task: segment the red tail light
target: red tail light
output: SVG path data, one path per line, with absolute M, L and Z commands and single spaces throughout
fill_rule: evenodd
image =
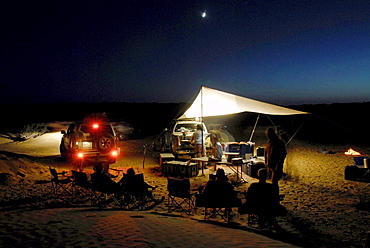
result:
M 111 154 L 113 157 L 117 157 L 119 153 L 117 150 L 113 150 L 111 153 Z
M 95 123 L 92 125 L 93 129 L 98 129 L 99 128 L 99 124 Z
M 76 153 L 78 154 L 76 155 L 78 159 L 83 159 L 84 158 L 84 154 L 79 152 L 80 153 Z

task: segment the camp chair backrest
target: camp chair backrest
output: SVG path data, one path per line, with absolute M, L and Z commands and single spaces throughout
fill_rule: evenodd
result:
M 125 191 L 130 193 L 131 194 L 137 194 L 144 191 L 147 191 L 147 189 L 146 185 L 144 181 L 144 176 L 141 172 L 140 174 L 133 175 L 129 175 L 125 174 L 122 179 L 123 186 Z
M 75 184 L 75 185 L 84 187 L 88 185 L 89 184 L 87 174 L 83 172 L 80 172 L 72 170 L 72 174 L 75 181 L 74 180 Z
M 136 174 L 135 177 L 135 181 L 139 183 L 143 183 L 144 181 L 144 174 L 142 173 L 138 174 Z
M 190 180 L 188 179 L 182 179 L 172 178 L 168 178 L 168 183 L 167 188 L 169 192 L 169 196 L 170 195 L 177 197 L 184 198 L 190 197 Z

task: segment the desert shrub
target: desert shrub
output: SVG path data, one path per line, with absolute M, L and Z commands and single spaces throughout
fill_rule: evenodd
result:
M 41 123 L 34 123 L 36 124 L 32 124 L 26 125 L 24 126 L 18 134 L 17 132 L 17 138 L 20 140 L 26 140 L 37 137 L 47 132 L 48 130 L 47 126 L 45 124 Z
M 12 178 L 12 175 L 8 173 L 0 173 L 0 185 L 9 185 L 10 182 Z

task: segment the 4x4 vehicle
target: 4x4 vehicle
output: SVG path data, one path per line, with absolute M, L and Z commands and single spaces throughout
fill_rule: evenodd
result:
M 62 157 L 71 161 L 82 160 L 85 162 L 104 163 L 110 164 L 115 163 L 120 150 L 118 146 L 118 139 L 113 128 L 109 123 L 89 122 L 76 122 L 70 124 L 67 131 L 60 131 L 63 135 L 60 146 L 60 152 Z
M 171 124 L 169 128 L 165 129 L 163 134 L 155 140 L 155 147 L 157 150 L 168 151 L 172 152 L 176 158 L 180 155 L 185 155 L 194 156 L 194 150 L 192 145 L 190 142 L 194 132 L 196 131 L 198 125 L 202 125 L 205 135 L 207 132 L 207 128 L 203 122 L 188 120 L 189 121 L 182 120 L 178 120 Z M 207 140 L 205 146 L 209 146 Z

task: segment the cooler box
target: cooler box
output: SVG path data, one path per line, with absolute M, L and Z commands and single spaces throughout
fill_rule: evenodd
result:
M 245 167 L 244 167 L 246 171 L 242 171 L 245 173 L 249 176 L 255 178 L 257 178 L 257 173 L 259 169 L 264 168 L 265 168 L 265 164 L 262 162 L 256 162 L 258 163 L 249 162 L 251 163 L 247 163 Z
M 179 177 L 183 177 L 190 178 L 195 177 L 197 176 L 199 172 L 198 163 L 191 163 L 179 161 L 167 161 L 163 163 L 163 167 L 162 174 L 167 175 L 165 176 Z
M 240 153 L 241 148 L 240 144 L 236 143 L 228 143 L 225 149 L 225 152 L 233 152 L 233 153 L 235 152 Z
M 250 159 L 248 158 L 253 157 L 254 151 L 254 145 L 244 144 L 240 144 L 240 155 L 244 156 L 245 155 L 249 155 L 245 157 L 247 158 L 245 159 Z

